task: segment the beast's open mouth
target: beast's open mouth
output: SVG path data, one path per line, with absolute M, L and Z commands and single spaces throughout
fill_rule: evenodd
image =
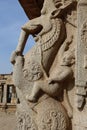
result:
M 27 32 L 28 32 L 34 36 L 35 36 L 39 33 L 40 33 L 43 27 L 41 26 L 43 25 L 37 24 L 29 24 L 31 25 L 26 25 L 21 28 L 26 31 Z
M 43 28 L 42 25 L 35 25 L 32 27 L 36 27 L 35 26 L 37 27 L 33 29 L 32 34 L 34 37 L 38 37 L 36 36 L 39 35 L 39 34 Z
M 33 35 L 35 41 L 37 41 L 39 37 L 39 33 L 41 32 L 43 28 L 42 25 L 37 25 L 37 27 L 32 31 L 32 35 Z

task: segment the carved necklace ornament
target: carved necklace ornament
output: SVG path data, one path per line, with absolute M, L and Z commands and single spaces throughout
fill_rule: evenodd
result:
M 46 35 L 41 35 L 43 36 L 39 39 L 37 44 L 39 45 L 40 43 L 41 47 L 41 50 L 44 51 L 48 50 L 49 49 L 53 46 L 54 46 L 56 41 L 58 41 L 60 34 L 62 24 L 62 20 L 60 19 L 54 19 L 56 20 L 51 20 L 52 24 L 52 28 L 48 33 L 47 31 Z

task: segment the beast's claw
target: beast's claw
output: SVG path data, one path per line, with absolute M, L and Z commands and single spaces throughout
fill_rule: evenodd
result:
M 26 97 L 26 101 L 27 100 L 31 102 L 36 102 L 36 98 L 34 96 L 30 95 L 31 96 L 27 95 Z

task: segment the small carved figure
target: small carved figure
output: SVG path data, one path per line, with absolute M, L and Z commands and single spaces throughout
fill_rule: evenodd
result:
M 62 80 L 62 82 L 67 78 L 70 76 L 71 78 L 73 76 L 73 72 L 71 66 L 72 65 L 75 63 L 75 57 L 73 52 L 66 52 L 63 57 L 61 61 L 60 60 L 60 65 L 58 69 L 58 73 L 56 70 L 53 78 L 53 75 L 51 79 L 50 78 L 50 83 L 53 82 L 61 82 Z M 71 54 L 70 55 L 70 53 L 71 53 Z
M 26 98 L 28 100 L 32 102 L 35 102 L 37 99 L 38 93 L 41 91 L 39 90 L 43 90 L 43 91 L 51 96 L 56 97 L 54 96 L 59 96 L 57 95 L 61 92 L 62 88 L 62 84 L 64 80 L 65 81 L 67 78 L 72 77 L 73 77 L 73 72 L 71 66 L 75 63 L 75 59 L 74 50 L 70 51 L 67 51 L 64 53 L 59 65 L 57 67 L 53 74 L 49 77 L 46 78 L 45 81 L 42 80 L 38 82 L 35 82 L 32 90 L 31 95 L 27 95 Z M 64 48 L 63 46 L 62 49 L 64 49 L 60 52 L 64 51 L 65 48 L 67 48 L 68 44 L 67 46 L 67 42 Z

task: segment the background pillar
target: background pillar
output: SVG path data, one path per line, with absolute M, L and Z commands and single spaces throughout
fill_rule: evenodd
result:
M 7 102 L 7 84 L 4 84 L 3 95 L 3 103 L 6 104 Z

